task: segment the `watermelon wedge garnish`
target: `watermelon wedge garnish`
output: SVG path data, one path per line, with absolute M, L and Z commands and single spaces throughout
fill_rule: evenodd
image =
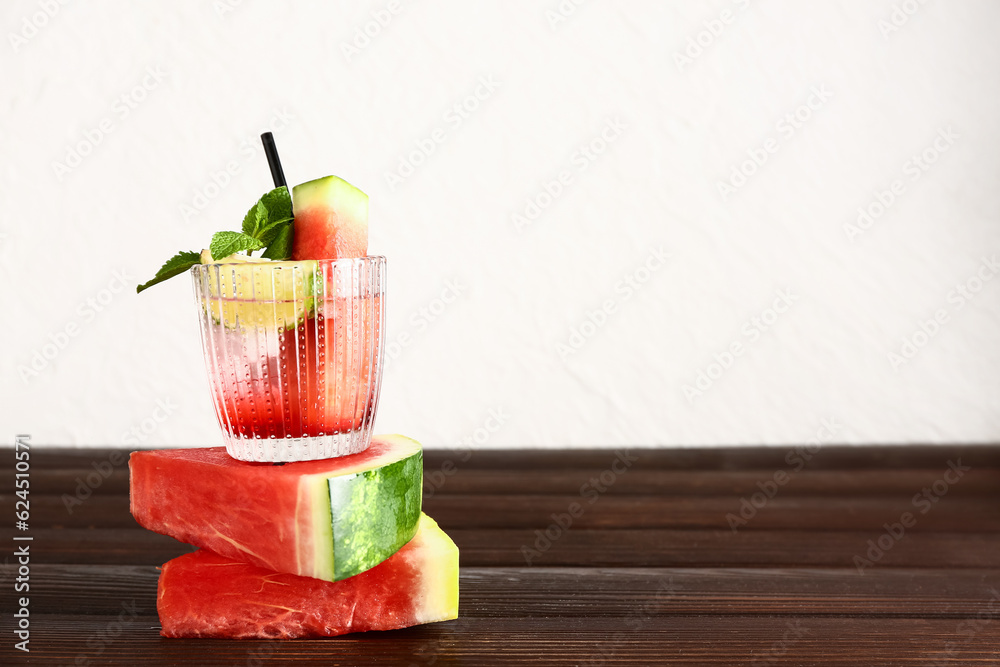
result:
M 421 508 L 422 482 L 422 448 L 415 440 L 397 435 L 373 437 L 371 446 L 363 452 L 339 458 L 288 463 L 280 466 L 240 461 L 229 456 L 223 448 L 174 449 L 133 452 L 130 458 L 131 513 L 143 527 L 228 557 L 271 570 L 332 581 L 345 579 L 376 566 L 393 554 L 416 534 Z
M 417 535 L 386 561 L 375 567 L 343 581 L 330 582 L 273 571 L 200 550 L 169 561 L 163 566 L 158 585 L 157 608 L 164 637 L 240 638 L 282 638 L 325 637 L 370 630 L 388 630 L 457 618 L 459 553 L 453 541 L 428 517 L 422 514 Z
M 309 260 L 363 257 L 367 255 L 369 202 L 366 194 L 346 181 L 335 176 L 328 176 L 295 186 L 292 193 L 294 216 L 294 234 L 291 260 Z

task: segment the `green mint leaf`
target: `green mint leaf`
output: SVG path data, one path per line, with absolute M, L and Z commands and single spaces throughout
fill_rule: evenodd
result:
M 268 222 L 267 225 L 261 228 L 256 236 L 266 247 L 271 244 L 283 227 L 292 223 L 293 218 L 288 218 L 280 219 L 272 222 Z
M 286 260 L 291 258 L 293 241 L 294 229 L 293 225 L 290 221 L 276 227 L 277 231 L 275 235 L 262 255 L 262 257 L 273 260 Z
M 268 223 L 283 219 L 293 217 L 291 196 L 286 186 L 281 186 L 270 191 L 262 196 L 260 202 L 266 207 Z
M 162 282 L 170 278 L 185 272 L 193 266 L 200 263 L 200 253 L 191 251 L 183 251 L 178 253 L 164 263 L 153 279 L 143 284 L 137 286 L 136 291 L 139 293 L 155 284 Z
M 293 237 L 294 233 L 292 201 L 288 188 L 283 186 L 274 189 L 262 196 L 261 201 L 267 209 L 267 221 L 257 229 L 255 236 L 267 247 L 262 257 L 274 260 L 285 260 L 291 257 Z
M 285 229 L 290 228 L 293 217 L 291 197 L 287 187 L 282 186 L 265 193 L 246 215 L 242 224 L 243 234 L 259 241 L 260 245 L 243 247 L 232 250 L 232 252 L 267 248 L 280 238 L 280 242 L 273 252 L 263 254 L 267 259 L 275 255 L 287 260 L 290 255 L 291 243 L 291 232 Z M 218 257 L 213 249 L 213 257 Z
M 255 203 L 247 213 L 243 220 L 242 227 L 243 233 L 249 236 L 256 236 L 259 228 L 267 219 L 267 209 L 262 197 L 262 199 Z
M 261 241 L 253 236 L 241 232 L 223 231 L 214 234 L 209 247 L 211 253 L 214 260 L 218 261 L 240 251 L 256 250 L 265 247 Z

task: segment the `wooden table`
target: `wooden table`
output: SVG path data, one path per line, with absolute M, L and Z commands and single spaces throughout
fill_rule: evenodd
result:
M 318 641 L 169 640 L 160 637 L 155 608 L 157 565 L 192 548 L 139 528 L 129 516 L 127 468 L 111 450 L 55 450 L 36 445 L 31 450 L 29 531 L 14 529 L 14 452 L 3 451 L 2 491 L 6 507 L 0 664 L 137 665 L 385 664 L 390 665 L 550 665 L 687 664 L 1000 665 L 1000 446 L 666 449 L 476 452 L 427 451 L 425 463 L 425 508 L 455 540 L 461 551 L 461 617 L 456 621 L 391 632 L 362 634 Z M 14 547 L 30 543 L 30 655 L 14 650 Z M 69 513 L 64 502 L 102 470 L 109 475 Z

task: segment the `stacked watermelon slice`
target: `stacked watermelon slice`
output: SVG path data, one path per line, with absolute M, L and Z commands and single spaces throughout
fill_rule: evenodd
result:
M 240 461 L 228 455 L 224 447 L 133 452 L 129 461 L 131 513 L 142 526 L 199 547 L 197 551 L 170 561 L 161 568 L 157 605 L 164 637 L 284 638 L 323 637 L 370 630 L 387 630 L 458 618 L 458 550 L 452 540 L 421 510 L 422 448 L 416 441 L 399 435 L 375 436 L 367 450 L 338 458 L 277 464 Z M 335 176 L 295 187 L 294 260 L 364 256 L 367 251 L 367 196 Z

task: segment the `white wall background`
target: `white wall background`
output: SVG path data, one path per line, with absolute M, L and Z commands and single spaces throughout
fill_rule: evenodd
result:
M 451 445 L 477 434 L 487 447 L 643 444 L 795 443 L 819 436 L 843 442 L 990 441 L 1000 433 L 1000 269 L 990 263 L 1000 255 L 1000 4 L 992 0 L 929 1 L 903 0 L 655 2 L 588 0 L 557 22 L 558 1 L 412 2 L 69 2 L 4 1 L 0 53 L 0 310 L 3 314 L 0 434 L 30 433 L 37 444 L 221 445 L 204 373 L 189 278 L 177 278 L 138 297 L 133 290 L 176 250 L 203 248 L 215 230 L 232 229 L 271 181 L 256 135 L 281 117 L 276 136 L 290 184 L 333 173 L 352 181 L 372 197 L 370 252 L 390 258 L 389 341 L 401 344 L 386 373 L 377 430 L 408 433 L 429 445 Z M 412 174 L 393 186 L 386 177 L 439 127 L 445 138 Z M 570 184 L 524 229 L 512 221 L 564 170 Z M 718 188 L 750 154 L 768 146 L 768 160 L 726 198 Z M 499 84 L 460 124 L 445 114 L 470 95 L 484 76 Z M 754 339 L 752 317 L 764 315 L 780 289 L 795 295 L 793 305 Z M 895 201 L 859 235 L 846 229 L 896 181 Z M 610 120 L 625 127 L 584 170 L 577 150 L 598 138 Z M 392 20 L 354 54 L 344 52 L 374 13 Z M 459 282 L 461 295 L 431 321 L 423 315 L 450 281 Z M 744 350 L 725 370 L 710 364 L 736 341 Z M 616 307 L 601 327 L 584 325 L 607 299 Z M 670 260 L 648 275 L 639 268 L 659 248 Z M 895 368 L 889 359 L 915 338 L 920 347 Z M 619 281 L 632 274 L 646 282 L 629 299 Z M 240 171 L 219 189 L 212 180 L 229 162 Z M 700 396 L 684 395 L 702 372 L 713 374 Z M 592 335 L 563 360 L 573 329 Z M 76 150 L 89 153 L 67 172 L 55 166 Z M 485 438 L 490 410 L 501 411 L 504 423 Z M 942 319 L 931 337 L 921 333 L 921 321 Z M 925 171 L 911 160 L 927 151 Z

